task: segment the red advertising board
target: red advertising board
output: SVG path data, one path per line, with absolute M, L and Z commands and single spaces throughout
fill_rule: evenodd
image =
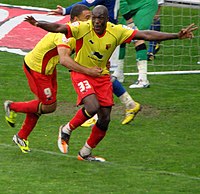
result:
M 26 22 L 24 22 L 24 18 L 28 15 L 32 15 L 34 17 L 38 20 L 50 21 L 51 22 L 65 23 L 69 21 L 69 16 L 63 17 L 65 16 L 51 16 L 47 15 L 48 11 L 49 10 L 45 9 L 29 7 L 21 6 L 23 7 L 0 4 L 0 50 L 12 51 L 17 49 L 23 51 L 28 51 L 32 49 L 36 44 L 47 32 L 39 28 L 33 26 Z

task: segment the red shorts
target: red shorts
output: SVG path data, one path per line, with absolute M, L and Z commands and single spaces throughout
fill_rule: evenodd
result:
M 53 103 L 56 102 L 57 90 L 57 75 L 56 68 L 54 71 L 52 75 L 46 75 L 36 72 L 32 70 L 25 64 L 24 65 L 24 71 L 28 80 L 28 83 L 31 90 L 38 98 L 44 105 L 48 105 Z
M 73 85 L 75 90 L 78 95 L 77 104 L 78 105 L 82 104 L 82 99 L 91 94 L 96 94 L 97 98 L 99 102 L 100 106 L 113 106 L 113 92 L 112 84 L 110 79 L 110 75 L 106 75 L 99 77 L 92 77 L 87 75 L 72 71 L 71 73 L 71 77 Z

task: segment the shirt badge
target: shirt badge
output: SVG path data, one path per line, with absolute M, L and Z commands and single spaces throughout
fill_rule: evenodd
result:
M 111 44 L 106 44 L 106 50 L 110 49 L 111 48 Z

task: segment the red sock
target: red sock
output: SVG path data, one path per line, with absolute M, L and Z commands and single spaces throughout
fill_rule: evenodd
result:
M 10 109 L 16 112 L 27 113 L 36 113 L 38 112 L 38 108 L 40 101 L 38 100 L 31 100 L 33 101 L 21 102 L 12 102 L 10 105 Z
M 92 129 L 92 131 L 89 138 L 88 137 L 87 143 L 91 148 L 95 148 L 99 142 L 103 139 L 106 134 L 106 131 L 102 130 L 95 125 L 97 124 L 95 124 Z
M 18 135 L 21 139 L 25 139 L 26 140 L 33 129 L 37 123 L 37 122 L 39 118 L 39 116 L 33 113 L 28 113 L 27 112 L 26 117 L 22 126 L 19 132 L 18 131 Z
M 78 110 L 76 114 L 71 120 L 69 123 L 70 129 L 73 130 L 75 129 L 82 124 L 87 120 L 89 119 L 83 112 L 82 108 Z

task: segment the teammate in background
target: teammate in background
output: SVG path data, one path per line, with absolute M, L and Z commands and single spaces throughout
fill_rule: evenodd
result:
M 150 30 L 161 31 L 160 15 L 162 4 L 164 4 L 164 0 L 157 0 L 158 2 L 158 9 L 155 16 L 154 15 L 153 23 L 151 25 Z M 160 42 L 154 41 L 150 41 L 149 44 L 149 48 L 147 53 L 147 57 L 148 61 L 153 61 L 155 58 L 155 54 L 159 51 L 160 47 Z
M 42 114 L 46 114 L 54 112 L 56 109 L 57 82 L 56 77 L 56 65 L 59 63 L 73 71 L 81 72 L 87 74 L 91 76 L 100 76 L 101 73 L 101 69 L 97 67 L 88 68 L 80 65 L 73 60 L 67 57 L 69 54 L 67 42 L 65 35 L 58 33 L 49 33 L 41 39 L 32 51 L 27 54 L 24 59 L 24 63 L 23 67 L 31 90 L 35 95 L 36 97 L 34 100 L 25 102 L 19 102 L 5 101 L 4 105 L 6 114 L 5 118 L 8 123 L 11 127 L 15 127 L 15 122 L 16 112 L 26 113 L 26 117 L 23 124 L 21 128 L 17 134 L 13 136 L 13 140 L 16 145 L 18 145 L 22 152 L 26 153 L 30 152 L 28 137 L 36 125 L 39 118 Z M 80 7 L 71 17 L 73 22 L 79 20 L 88 20 L 91 15 L 89 8 L 85 7 Z
M 150 27 L 158 7 L 157 0 L 120 0 L 120 11 L 126 22 L 121 21 L 123 22 L 122 23 L 127 25 L 132 28 L 136 26 L 140 30 L 148 30 Z M 138 40 L 136 42 L 135 40 L 136 60 L 138 71 L 138 77 L 136 82 L 129 86 L 129 88 L 148 88 L 150 85 L 149 81 L 147 78 L 147 48 L 144 40 Z M 113 75 L 120 79 L 120 77 L 123 77 L 124 61 L 125 53 L 125 45 L 121 45 L 124 49 L 120 48 L 120 58 L 118 66 Z
M 81 65 L 90 67 L 98 65 L 103 71 L 101 77 L 93 77 L 80 73 L 72 71 L 71 74 L 74 87 L 78 95 L 78 104 L 82 104 L 85 106 L 78 110 L 74 117 L 66 125 L 60 126 L 59 133 L 58 145 L 62 153 L 67 153 L 68 151 L 69 140 L 72 132 L 89 118 L 90 118 L 97 113 L 98 117 L 97 123 L 93 126 L 92 131 L 84 146 L 80 149 L 78 156 L 78 160 L 94 161 L 98 161 L 102 162 L 106 159 L 92 155 L 92 151 L 105 136 L 110 120 L 110 115 L 113 103 L 112 92 L 112 85 L 110 81 L 110 77 L 109 72 L 106 66 L 111 55 L 117 46 L 123 43 L 129 43 L 133 40 L 148 40 L 146 41 L 156 40 L 161 41 L 173 39 L 178 39 L 193 38 L 193 31 L 198 28 L 192 24 L 178 33 L 168 33 L 153 31 L 142 31 L 136 30 L 120 25 L 115 25 L 109 22 L 108 21 L 108 11 L 106 7 L 101 5 L 94 8 L 92 12 L 92 20 L 87 22 L 76 22 L 71 25 L 65 24 L 50 23 L 48 22 L 35 20 L 32 16 L 27 16 L 24 20 L 33 25 L 52 32 L 60 32 L 65 34 L 67 38 L 69 37 L 73 37 L 77 40 L 76 43 L 80 46 L 76 50 L 76 56 L 75 61 Z
M 57 9 L 53 10 L 49 12 L 49 15 L 69 15 L 73 6 L 78 5 L 86 5 L 88 7 L 93 7 L 99 5 L 105 5 L 103 6 L 107 7 L 109 16 L 109 21 L 115 24 L 117 24 L 118 20 L 119 2 L 119 0 L 91 0 L 83 0 L 81 1 L 80 1 L 71 5 L 71 6 L 65 8 L 59 5 L 57 5 Z
M 57 10 L 53 10 L 49 12 L 49 15 L 69 15 L 72 8 L 76 5 L 85 5 L 89 7 L 92 7 L 98 5 L 103 5 L 107 7 L 109 16 L 109 21 L 115 24 L 117 24 L 117 19 L 119 7 L 119 0 L 112 0 L 108 1 L 104 0 L 96 0 L 92 1 L 84 0 L 79 2 L 78 2 L 66 8 L 61 7 L 63 6 L 57 5 Z M 121 103 L 125 105 L 126 110 L 125 115 L 125 117 L 122 122 L 123 125 L 126 124 L 130 123 L 135 117 L 141 108 L 140 104 L 134 101 L 127 91 L 126 90 L 122 85 L 116 78 L 116 76 L 113 76 L 111 80 L 113 83 L 113 93 L 120 99 Z M 97 116 L 95 115 L 94 117 L 86 121 L 82 126 L 85 127 L 89 127 L 95 124 L 97 120 Z

